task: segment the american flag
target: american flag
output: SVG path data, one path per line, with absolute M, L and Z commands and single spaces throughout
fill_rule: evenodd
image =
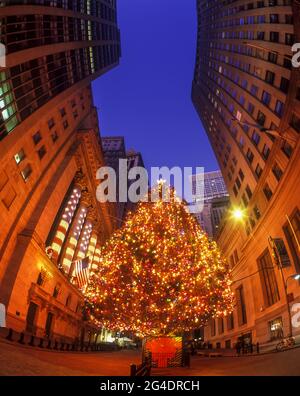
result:
M 75 263 L 74 273 L 74 277 L 76 277 L 78 282 L 78 286 L 80 289 L 88 283 L 89 277 L 89 257 L 86 257 L 86 258 L 78 260 Z

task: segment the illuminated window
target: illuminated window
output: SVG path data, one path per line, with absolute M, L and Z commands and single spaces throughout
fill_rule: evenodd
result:
M 25 153 L 23 149 L 21 149 L 18 153 L 14 155 L 14 158 L 17 164 L 20 164 L 26 157 Z

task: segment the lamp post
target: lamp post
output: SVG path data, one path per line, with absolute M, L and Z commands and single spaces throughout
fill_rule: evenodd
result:
M 289 137 L 284 136 L 281 134 L 280 134 L 278 130 L 265 128 L 258 124 L 250 123 L 242 121 L 240 121 L 236 118 L 235 118 L 230 119 L 234 122 L 237 122 L 239 125 L 244 126 L 244 125 L 252 127 L 259 129 L 260 132 L 268 134 L 272 136 L 280 138 L 288 142 L 289 141 L 293 143 L 296 143 L 296 139 L 293 139 Z

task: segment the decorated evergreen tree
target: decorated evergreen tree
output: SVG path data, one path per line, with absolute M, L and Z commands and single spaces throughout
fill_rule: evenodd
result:
M 86 293 L 86 311 L 92 321 L 101 326 L 112 330 L 125 331 L 132 331 L 139 335 L 150 335 L 154 336 L 178 334 L 199 327 L 212 317 L 225 316 L 232 310 L 232 297 L 227 262 L 222 258 L 215 242 L 211 242 L 193 217 L 188 211 L 186 205 L 176 195 L 172 189 L 167 188 L 169 202 L 164 202 L 161 184 L 157 188 L 159 192 L 157 202 L 140 202 L 135 213 L 131 214 L 123 226 L 112 237 L 101 250 L 101 258 L 98 269 L 93 271 Z

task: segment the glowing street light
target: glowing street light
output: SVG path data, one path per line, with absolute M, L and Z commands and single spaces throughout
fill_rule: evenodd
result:
M 246 216 L 245 210 L 241 208 L 237 207 L 234 207 L 231 211 L 231 216 L 234 220 L 238 221 L 242 221 Z

